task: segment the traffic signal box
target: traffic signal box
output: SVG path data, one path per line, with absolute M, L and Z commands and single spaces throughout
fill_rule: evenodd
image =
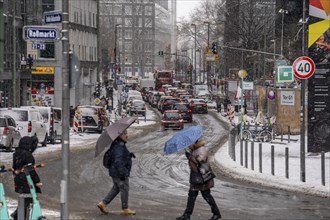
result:
M 206 61 L 210 62 L 214 62 L 219 61 L 219 56 L 217 52 L 217 43 L 213 42 L 215 43 L 212 43 L 212 47 L 210 47 L 212 48 L 206 47 L 205 53 L 205 57 Z

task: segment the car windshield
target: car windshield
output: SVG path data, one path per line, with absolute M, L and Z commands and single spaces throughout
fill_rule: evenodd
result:
M 82 115 L 90 116 L 91 115 L 95 115 L 97 114 L 97 110 L 94 108 L 82 107 L 84 108 L 79 108 L 80 112 L 81 110 Z
M 42 108 L 38 109 L 41 114 L 43 118 L 43 119 L 47 119 L 48 121 L 49 118 L 48 109 L 40 109 Z
M 176 112 L 167 112 L 166 114 L 165 112 L 164 119 L 169 120 L 178 119 L 179 118 L 179 114 Z
M 0 110 L 0 114 L 3 115 L 8 115 L 12 117 L 15 121 L 28 121 L 28 111 L 22 110 Z
M 0 127 L 6 127 L 6 123 L 5 118 L 0 118 Z

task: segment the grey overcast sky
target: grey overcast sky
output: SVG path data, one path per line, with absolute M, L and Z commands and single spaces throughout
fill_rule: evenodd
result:
M 188 18 L 190 12 L 202 2 L 202 0 L 177 0 L 177 18 L 183 17 Z

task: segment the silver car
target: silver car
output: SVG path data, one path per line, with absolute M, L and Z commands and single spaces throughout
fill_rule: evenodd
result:
M 21 135 L 19 131 L 20 130 L 23 128 L 19 126 L 16 126 L 16 124 L 15 120 L 11 117 L 7 115 L 6 115 L 1 116 L 0 114 L 0 146 L 1 148 L 5 148 L 8 152 L 11 152 L 13 148 L 14 146 L 14 148 L 18 147 L 19 142 L 21 138 Z

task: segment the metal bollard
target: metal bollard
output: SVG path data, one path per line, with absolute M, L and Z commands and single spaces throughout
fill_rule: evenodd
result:
M 259 143 L 259 172 L 262 173 L 262 143 Z
M 289 177 L 289 154 L 288 147 L 286 147 L 285 150 L 285 175 L 288 180 Z
M 321 173 L 322 185 L 325 186 L 325 154 L 323 150 L 321 153 Z
M 283 142 L 283 131 L 281 127 L 281 142 Z
M 290 126 L 288 126 L 288 143 L 290 143 Z
M 271 145 L 271 174 L 274 175 L 275 174 L 274 169 L 274 145 Z
M 242 167 L 243 165 L 243 142 L 241 139 L 240 146 L 240 163 Z
M 248 168 L 248 143 L 246 140 L 245 145 L 245 168 Z
M 25 219 L 25 198 L 32 198 L 32 195 L 30 194 L 19 194 L 18 201 L 18 209 L 17 213 L 18 215 L 17 214 L 18 219 Z
M 254 141 L 252 141 L 251 144 L 251 169 L 254 170 Z

